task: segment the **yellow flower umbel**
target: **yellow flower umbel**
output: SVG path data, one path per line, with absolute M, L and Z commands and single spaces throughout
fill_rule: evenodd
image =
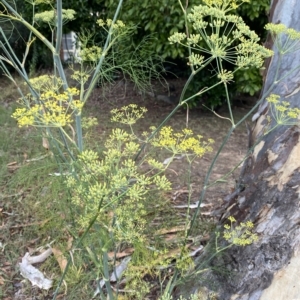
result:
M 79 95 L 79 91 L 75 88 L 69 88 L 63 92 L 59 92 L 61 85 L 61 79 L 45 75 L 34 79 L 30 80 L 32 86 L 36 91 L 37 95 L 36 99 L 30 94 L 18 100 L 23 104 L 24 108 L 18 108 L 11 116 L 17 120 L 19 127 L 25 126 L 50 127 L 63 127 L 72 122 L 72 114 L 78 115 L 80 114 L 84 103 L 82 101 L 73 99 L 73 97 Z
M 236 221 L 234 217 L 231 216 L 227 219 L 229 220 L 231 224 L 229 225 L 224 225 L 225 230 L 223 234 L 223 236 L 230 244 L 231 245 L 235 245 L 244 246 L 249 245 L 256 241 L 257 241 L 258 237 L 256 234 L 251 232 L 251 230 L 254 226 L 253 222 L 248 221 L 244 223 L 242 221 L 239 226 L 233 227 L 233 223 L 237 222 Z
M 116 122 L 123 124 L 131 125 L 135 124 L 137 120 L 144 117 L 144 115 L 147 111 L 148 110 L 144 107 L 139 107 L 135 104 L 130 104 L 127 106 L 125 106 L 119 109 L 113 109 L 111 112 L 112 116 L 111 121 Z
M 250 0 L 203 0 L 203 1 L 207 6 L 212 7 L 216 7 L 226 12 L 226 11 L 234 9 L 236 9 L 243 3 L 248 2 L 249 4 Z
M 213 151 L 211 145 L 214 142 L 211 138 L 207 141 L 202 141 L 203 137 L 199 135 L 194 136 L 193 131 L 189 129 L 184 129 L 180 132 L 174 134 L 173 129 L 169 126 L 165 126 L 159 131 L 158 136 L 154 138 L 151 142 L 152 145 L 156 147 L 163 148 L 167 150 L 175 155 L 181 154 L 182 155 L 193 155 L 196 157 L 202 157 L 205 153 Z
M 280 23 L 281 24 L 274 24 L 270 23 L 265 26 L 266 31 L 267 29 L 271 34 L 273 40 L 278 50 L 281 55 L 299 50 L 300 42 L 300 32 L 297 31 L 291 28 L 287 28 L 284 24 Z
M 79 56 L 82 61 L 91 62 L 96 62 L 100 59 L 102 52 L 102 48 L 94 45 L 90 47 L 84 47 L 80 52 Z
M 45 11 L 40 13 L 36 13 L 34 16 L 34 19 L 39 22 L 43 22 L 48 24 L 51 28 L 56 26 L 56 21 L 57 17 L 56 12 L 53 8 L 53 10 Z M 63 24 L 67 24 L 66 23 L 75 19 L 75 16 L 76 12 L 72 9 L 62 9 L 62 18 Z
M 97 118 L 93 117 L 83 117 L 82 120 L 82 128 L 87 129 L 88 129 L 94 126 L 98 125 L 98 121 Z
M 141 243 L 146 243 L 146 232 L 148 221 L 149 199 L 155 195 L 158 201 L 161 191 L 167 191 L 171 189 L 171 184 L 165 176 L 157 173 L 155 176 L 142 174 L 138 169 L 138 164 L 130 157 L 137 152 L 131 152 L 129 144 L 134 143 L 131 139 L 131 136 L 120 129 L 114 130 L 106 143 L 106 148 L 103 159 L 99 159 L 98 154 L 92 151 L 83 151 L 79 156 L 78 165 L 81 165 L 78 175 L 78 181 L 71 176 L 68 177 L 67 182 L 68 187 L 72 190 L 72 203 L 81 209 L 81 213 L 77 220 L 77 222 L 82 229 L 89 225 L 90 221 L 100 209 L 99 215 L 96 222 L 102 227 L 113 233 L 116 240 L 130 244 Z M 107 211 L 111 212 L 110 216 L 113 216 L 113 220 L 107 215 Z
M 214 59 L 218 61 L 217 70 L 221 77 L 222 82 L 229 82 L 232 78 L 232 74 L 222 69 L 222 61 L 226 61 L 233 65 L 237 66 L 234 72 L 242 68 L 255 67 L 260 68 L 263 64 L 265 58 L 270 56 L 274 53 L 262 46 L 257 35 L 246 25 L 241 17 L 232 14 L 228 14 L 228 11 L 235 9 L 243 2 L 250 2 L 247 0 L 204 0 L 205 5 L 200 5 L 193 7 L 187 16 L 187 20 L 191 23 L 195 32 L 188 36 L 184 33 L 175 33 L 168 39 L 171 44 L 177 43 L 182 45 L 191 49 L 191 54 L 188 59 L 188 64 L 194 67 L 195 69 L 203 67 Z M 204 57 L 197 52 L 207 53 Z
M 271 113 L 277 125 L 286 125 L 290 126 L 294 125 L 299 124 L 299 122 L 298 118 L 300 114 L 300 109 L 298 108 L 292 108 L 290 107 L 290 103 L 286 101 L 280 101 L 280 96 L 275 94 L 271 94 L 268 98 L 266 98 L 267 102 L 269 102 L 271 107 Z
M 110 27 L 112 25 L 112 21 L 111 19 L 107 19 L 105 22 L 103 19 L 98 19 L 96 23 L 101 27 L 105 29 L 108 33 L 108 28 L 106 27 Z M 122 20 L 116 20 L 116 21 L 113 25 L 113 31 L 119 31 L 119 32 L 125 29 L 126 26 L 125 25 Z

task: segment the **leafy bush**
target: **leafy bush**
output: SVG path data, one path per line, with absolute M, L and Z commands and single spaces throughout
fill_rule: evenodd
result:
M 188 53 L 185 48 L 172 46 L 168 41 L 168 37 L 174 33 L 184 31 L 185 23 L 181 8 L 177 0 L 148 1 L 144 0 L 140 1 L 138 6 L 134 0 L 127 0 L 123 5 L 120 16 L 121 20 L 128 24 L 132 23 L 136 24 L 135 34 L 131 40 L 127 40 L 124 46 L 129 49 L 133 49 L 146 37 L 150 36 L 151 40 L 144 49 L 145 53 L 152 55 L 155 53 L 168 60 L 174 61 L 180 65 L 180 71 L 175 67 L 168 65 L 168 70 L 180 76 L 187 76 L 190 71 L 185 61 Z M 63 2 L 63 8 L 70 8 L 76 10 L 76 19 L 69 22 L 64 28 L 64 32 L 74 31 L 78 33 L 82 32 L 87 29 L 94 35 L 93 38 L 94 43 L 100 43 L 105 37 L 95 28 L 95 20 L 100 17 L 112 17 L 118 3 L 113 0 L 105 0 L 89 1 L 88 5 L 81 1 L 67 0 Z M 251 3 L 245 3 L 237 9 L 236 13 L 242 16 L 251 29 L 256 31 L 261 38 L 265 38 L 265 33 L 264 26 L 267 22 L 267 18 L 266 13 L 269 8 L 269 0 L 260 1 L 252 0 Z M 230 92 L 232 96 L 238 92 L 253 95 L 261 89 L 262 83 L 261 75 L 258 70 L 249 69 L 241 71 L 235 74 L 235 80 L 236 84 L 230 86 Z M 33 70 L 39 67 L 48 67 L 52 65 L 47 48 L 40 41 L 36 41 L 33 46 L 33 52 L 29 57 L 27 67 L 29 64 Z M 205 99 L 195 98 L 192 106 L 196 106 L 199 101 L 212 108 L 216 107 L 222 104 L 224 100 L 221 89 L 219 93 L 215 91 Z M 196 81 L 189 88 L 191 94 L 196 92 L 208 83 L 215 83 L 216 81 L 210 72 L 206 72 L 197 77 Z M 25 17 L 31 17 L 32 10 L 30 4 L 23 1 L 17 0 L 16 5 Z M 50 32 L 46 25 L 39 24 L 40 30 L 45 36 L 49 38 Z M 14 42 L 19 38 L 16 34 L 11 40 L 11 44 L 16 46 L 17 55 L 21 54 L 24 49 L 17 49 L 18 45 Z M 187 12 L 194 6 L 199 4 L 203 1 L 195 0 L 189 0 Z M 35 7 L 37 12 L 44 11 L 46 6 L 43 2 Z M 213 64 L 211 68 L 216 68 Z
M 177 0 L 149 1 L 146 0 L 140 1 L 138 6 L 135 0 L 128 0 L 124 5 L 121 12 L 121 19 L 128 23 L 135 22 L 138 26 L 134 39 L 135 44 L 144 36 L 151 35 L 153 39 L 149 50 L 157 53 L 168 60 L 172 60 L 181 65 L 180 72 L 176 66 L 169 65 L 168 70 L 180 76 L 184 74 L 187 76 L 190 71 L 188 66 L 184 63 L 188 54 L 187 50 L 181 47 L 174 47 L 167 42 L 168 37 L 174 33 L 184 31 L 185 26 L 181 8 Z M 245 3 L 238 8 L 236 13 L 243 17 L 252 30 L 255 30 L 261 38 L 265 37 L 264 25 L 268 22 L 266 13 L 269 8 L 269 0 L 258 1 L 254 0 L 249 3 Z M 236 84 L 230 86 L 230 92 L 232 96 L 238 92 L 244 93 L 248 93 L 252 96 L 262 88 L 262 79 L 259 70 L 249 69 L 240 71 L 235 74 L 235 78 Z M 197 97 L 189 106 L 196 106 L 199 101 L 212 108 L 219 106 L 224 102 L 223 90 L 219 88 L 219 92 L 215 90 L 208 95 L 205 99 Z M 202 72 L 189 87 L 189 94 L 194 94 L 202 88 L 206 86 L 217 82 L 216 78 L 209 72 Z M 112 0 L 106 0 L 105 5 L 107 8 L 107 14 L 111 15 L 114 11 L 116 7 L 116 2 Z M 188 13 L 193 6 L 202 4 L 202 1 L 196 0 L 192 0 L 188 2 Z M 216 67 L 213 64 L 212 69 Z
M 124 3 L 120 16 L 120 18 L 127 23 L 134 22 L 138 27 L 135 37 L 135 42 L 136 42 L 145 36 L 150 35 L 154 38 L 153 42 L 151 46 L 151 50 L 165 57 L 173 58 L 184 57 L 186 52 L 181 48 L 172 47 L 168 42 L 168 37 L 174 33 L 184 30 L 184 20 L 180 6 L 177 0 L 150 1 L 146 0 L 139 1 L 139 5 L 133 0 L 129 0 Z M 109 16 L 115 11 L 116 6 L 116 2 L 112 0 L 106 0 L 105 5 L 107 8 L 107 12 Z M 191 0 L 189 4 L 191 6 L 195 5 L 200 2 L 196 0 Z

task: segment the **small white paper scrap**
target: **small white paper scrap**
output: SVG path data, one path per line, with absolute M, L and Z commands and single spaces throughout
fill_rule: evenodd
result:
M 128 264 L 131 259 L 131 257 L 129 256 L 125 258 L 124 258 L 122 262 L 117 266 L 111 274 L 110 278 L 110 282 L 116 282 L 122 275 L 122 274 L 126 269 Z M 105 283 L 105 280 L 103 279 L 101 279 L 99 283 L 99 285 L 96 290 L 93 297 L 94 297 L 99 294 L 100 290 L 99 291 L 99 287 L 100 285 L 101 290 Z
M 23 277 L 27 279 L 34 285 L 38 286 L 39 288 L 49 290 L 52 286 L 52 280 L 45 278 L 45 277 L 42 272 L 41 272 L 36 268 L 32 266 L 32 264 L 37 263 L 39 263 L 45 261 L 52 253 L 52 249 L 50 248 L 42 253 L 41 255 L 31 257 L 28 252 L 26 253 L 22 259 L 22 262 L 19 264 L 20 268 L 20 272 Z
M 179 205 L 173 207 L 177 208 L 189 208 L 194 209 L 192 208 L 197 208 L 199 204 L 199 201 L 198 201 L 193 204 L 187 205 L 189 204 L 185 205 Z M 201 202 L 200 207 L 204 207 L 206 206 L 203 202 L 202 204 Z
M 179 156 L 170 157 L 166 159 L 165 159 L 163 163 L 164 165 L 168 165 L 171 161 L 176 159 L 179 160 L 183 158 L 184 156 L 185 155 L 181 155 Z

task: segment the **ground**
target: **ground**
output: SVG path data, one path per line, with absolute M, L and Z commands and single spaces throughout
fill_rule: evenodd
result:
M 27 251 L 37 248 L 39 238 L 28 240 L 21 240 L 27 234 L 26 230 L 29 226 L 40 224 L 41 220 L 37 220 L 34 212 L 24 213 L 26 209 L 26 197 L 18 184 L 13 187 L 9 185 L 21 165 L 20 161 L 31 158 L 45 151 L 40 142 L 40 147 L 34 150 L 30 149 L 31 142 L 26 139 L 32 133 L 29 129 L 22 132 L 22 143 L 27 149 L 19 149 L 15 140 L 7 138 L 5 142 L 0 140 L 1 152 L 3 166 L 2 171 L 4 175 L 1 181 L 0 208 L 1 223 L 0 228 L 3 233 L 0 246 L 0 261 L 2 265 L 0 269 L 0 294 L 5 300 L 14 299 L 49 299 L 34 288 L 28 293 L 28 283 L 26 285 L 27 291 L 24 295 L 24 281 L 19 273 L 18 264 Z M 132 84 L 118 81 L 108 90 L 104 91 L 99 88 L 95 89 L 86 109 L 88 116 L 96 117 L 99 122 L 94 135 L 90 138 L 96 147 L 102 144 L 105 138 L 115 124 L 110 123 L 110 111 L 114 108 L 119 108 L 130 103 L 135 103 L 148 109 L 146 116 L 137 123 L 135 128 L 137 134 L 149 129 L 151 125 L 157 126 L 172 110 L 175 106 L 141 93 L 136 90 Z M 227 118 L 229 116 L 225 105 L 218 112 L 219 117 L 202 108 L 196 108 L 187 112 L 186 108 L 178 110 L 168 123 L 175 130 L 181 130 L 187 126 L 192 129 L 195 133 L 200 134 L 206 139 L 211 138 L 215 140 L 213 152 L 194 162 L 192 169 L 192 178 L 193 202 L 197 201 L 202 190 L 204 178 L 212 160 L 231 125 Z M 224 198 L 234 190 L 241 169 L 241 165 L 226 178 L 221 177 L 232 171 L 243 159 L 247 151 L 248 141 L 246 126 L 244 124 L 236 130 L 222 152 L 212 173 L 211 182 L 221 179 L 218 184 L 212 186 L 207 192 L 204 202 L 204 206 L 201 211 L 202 217 L 211 220 L 218 220 L 218 213 L 212 214 L 220 209 L 224 202 Z M 186 204 L 187 196 L 186 169 L 188 163 L 182 158 L 173 161 L 167 174 L 173 185 L 173 190 L 170 196 L 175 205 L 181 205 Z M 1 96 L 1 103 L 2 115 L 11 113 L 14 106 L 15 96 Z M 238 120 L 249 111 L 249 106 L 233 105 L 234 118 Z M 183 80 L 173 79 L 168 81 L 174 93 L 179 93 L 183 85 Z M 5 119 L 1 130 L 7 130 L 13 126 L 16 133 L 19 130 L 11 120 Z M 152 84 L 157 94 L 168 94 L 166 87 L 160 86 L 158 82 Z M 157 158 L 162 162 L 169 157 L 167 153 L 158 153 Z M 41 187 L 42 193 L 46 193 L 49 187 Z M 10 144 L 15 150 L 7 154 Z M 26 215 L 26 220 L 21 218 Z

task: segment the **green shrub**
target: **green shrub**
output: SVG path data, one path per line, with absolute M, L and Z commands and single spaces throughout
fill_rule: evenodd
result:
M 175 32 L 184 32 L 184 18 L 178 0 L 149 1 L 145 0 L 140 1 L 138 6 L 135 0 L 129 0 L 124 3 L 120 18 L 127 23 L 134 22 L 138 27 L 133 42 L 136 43 L 144 37 L 149 35 L 153 38 L 149 51 L 155 52 L 168 60 L 171 60 L 180 65 L 180 70 L 175 66 L 169 65 L 168 70 L 173 73 L 178 74 L 178 76 L 188 76 L 190 70 L 186 63 L 186 58 L 188 54 L 187 50 L 181 47 L 174 47 L 168 43 L 167 38 Z M 264 26 L 267 22 L 267 11 L 269 8 L 269 1 L 265 0 L 259 1 L 253 0 L 249 3 L 245 3 L 238 8 L 236 13 L 245 19 L 247 24 L 251 29 L 256 31 L 261 38 L 265 38 L 265 31 Z M 252 96 L 262 88 L 262 79 L 259 70 L 249 69 L 240 71 L 234 75 L 236 84 L 229 86 L 231 95 L 238 93 L 246 93 Z M 225 99 L 223 93 L 223 89 L 212 91 L 205 99 L 197 97 L 190 105 L 192 107 L 197 105 L 199 101 L 209 107 L 214 108 L 223 104 Z M 200 73 L 189 88 L 188 94 L 192 95 L 207 85 L 215 84 L 217 80 L 210 71 Z M 112 15 L 116 7 L 115 1 L 111 0 L 106 0 L 105 4 L 108 16 Z M 189 7 L 187 11 L 189 12 L 192 7 L 204 3 L 200 0 L 190 0 L 188 3 Z M 217 67 L 212 64 L 211 69 Z

